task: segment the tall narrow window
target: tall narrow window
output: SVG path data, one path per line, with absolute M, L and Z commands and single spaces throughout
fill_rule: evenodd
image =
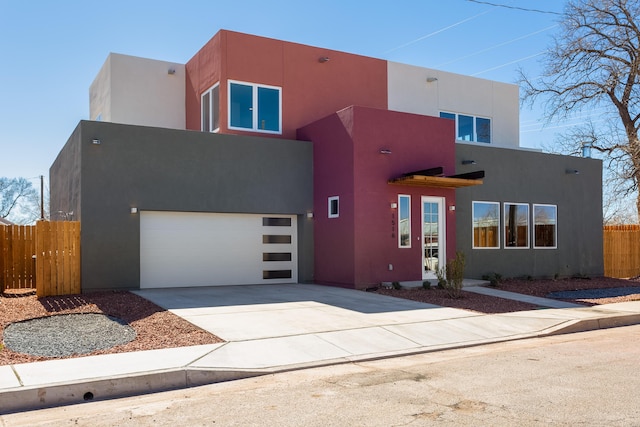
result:
M 201 101 L 201 130 L 207 132 L 214 132 L 219 130 L 219 85 L 217 82 L 214 86 L 202 94 Z
M 234 81 L 229 81 L 229 128 L 234 129 L 249 130 L 258 132 L 281 133 L 281 88 Z
M 339 217 L 339 196 L 333 196 L 328 198 L 328 217 L 331 218 L 335 218 Z
M 411 230 L 410 199 L 410 195 L 398 195 L 398 230 L 399 248 L 411 248 L 411 240 L 410 236 Z
M 552 249 L 557 248 L 557 205 L 551 205 L 533 204 L 533 211 L 534 233 L 534 248 L 548 248 Z
M 488 248 L 493 249 L 499 248 L 500 203 L 494 202 L 473 202 L 473 248 L 484 249 Z
M 529 248 L 529 205 L 520 203 L 504 203 L 504 248 Z

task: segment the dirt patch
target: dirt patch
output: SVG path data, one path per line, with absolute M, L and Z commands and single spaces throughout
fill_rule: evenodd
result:
M 99 350 L 88 353 L 82 356 L 157 349 L 216 343 L 224 341 L 218 337 L 203 330 L 143 298 L 131 293 L 130 292 L 107 292 L 68 296 L 39 298 L 35 296 L 9 297 L 0 297 L 0 343 L 2 340 L 5 327 L 11 323 L 41 317 L 60 314 L 83 313 L 101 313 L 121 319 L 132 327 L 136 333 L 136 338 L 130 342 L 107 349 Z M 55 359 L 50 357 L 33 356 L 12 351 L 3 346 L 0 350 L 0 365 L 23 363 Z M 68 356 L 77 358 L 79 355 Z

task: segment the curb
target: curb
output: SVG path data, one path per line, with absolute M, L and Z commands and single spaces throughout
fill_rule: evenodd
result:
M 258 369 L 218 370 L 214 368 L 201 368 L 191 366 L 132 374 L 67 383 L 62 383 L 40 386 L 11 388 L 0 391 L 0 415 L 94 401 L 98 401 L 187 388 L 272 374 L 304 369 L 414 355 L 446 350 L 469 347 L 547 336 L 559 335 L 640 324 L 640 313 L 618 314 L 607 313 L 603 317 L 572 320 L 568 320 L 554 327 L 537 332 L 477 341 L 418 348 L 320 361 Z

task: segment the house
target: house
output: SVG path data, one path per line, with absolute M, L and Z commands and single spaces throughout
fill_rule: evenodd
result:
M 50 168 L 51 212 L 74 211 L 82 224 L 82 290 L 310 282 L 364 289 L 384 281 L 418 281 L 430 279 L 460 250 L 466 257 L 466 276 L 474 279 L 493 272 L 506 276 L 544 277 L 603 274 L 601 164 L 600 160 L 548 154 L 519 147 L 518 86 L 242 33 L 221 30 L 184 65 L 111 53 L 90 88 L 90 121 L 81 121 Z

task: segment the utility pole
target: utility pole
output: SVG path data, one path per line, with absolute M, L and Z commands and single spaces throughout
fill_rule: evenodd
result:
M 40 219 L 43 220 L 44 220 L 44 188 L 43 175 L 40 175 L 40 197 L 41 216 Z

